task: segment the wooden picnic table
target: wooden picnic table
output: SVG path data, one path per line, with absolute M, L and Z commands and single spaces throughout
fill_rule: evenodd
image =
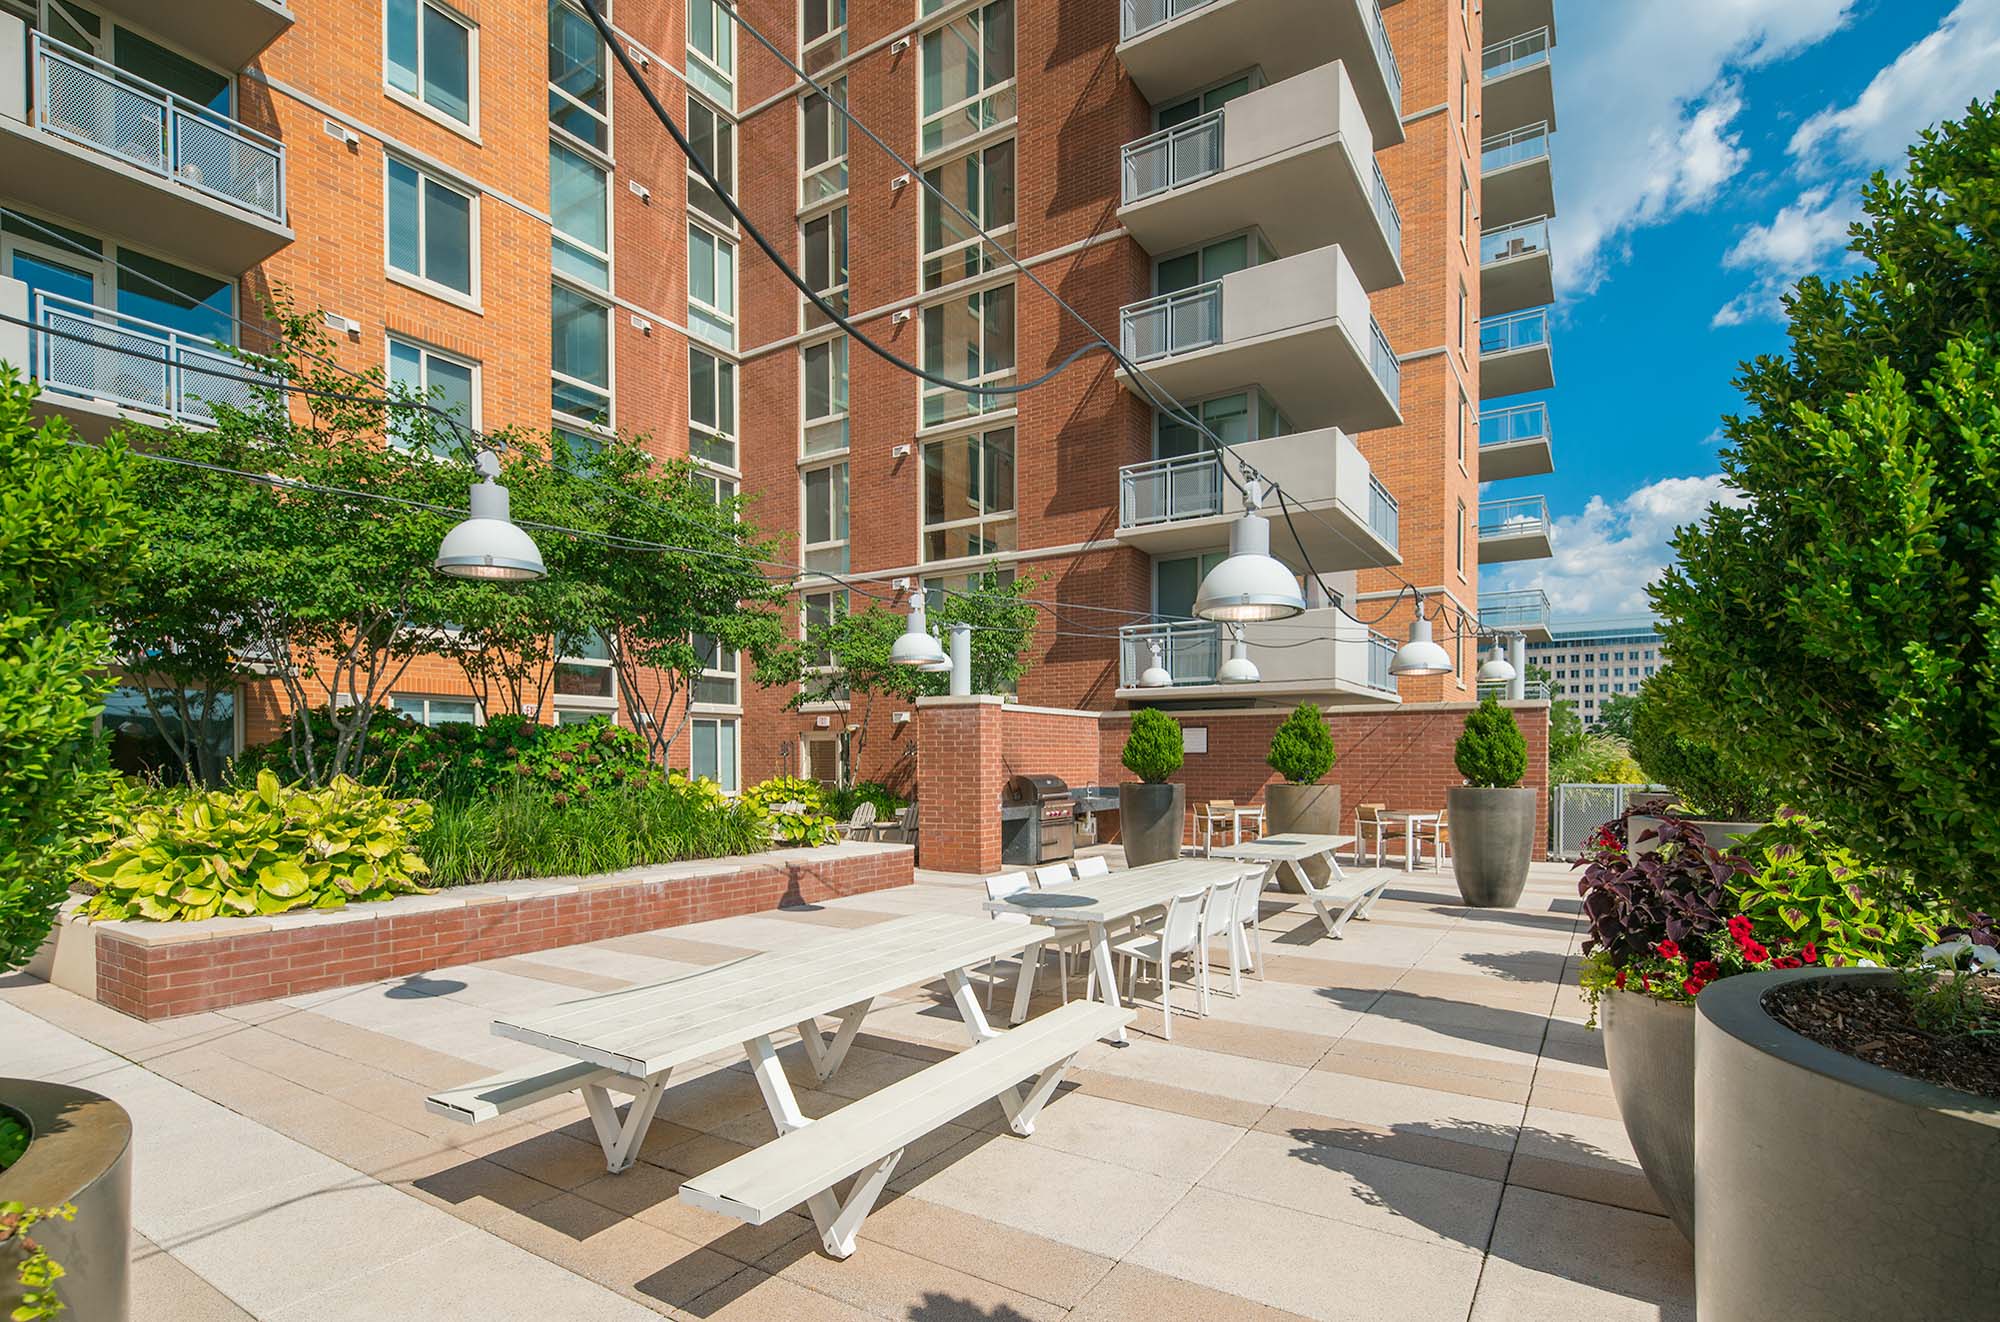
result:
M 1056 890 L 1026 891 L 984 904 L 993 913 L 1025 914 L 1039 923 L 1088 928 L 1094 985 L 1099 998 L 1114 1008 L 1121 1005 L 1110 954 L 1110 926 L 1149 910 L 1163 908 L 1173 897 L 1196 887 L 1230 881 L 1245 874 L 1241 863 L 1211 859 L 1177 859 L 1065 883 Z M 1025 956 L 1010 1016 L 1011 1023 L 1020 1023 L 1026 1016 L 1037 958 Z M 1128 1039 L 1122 1026 L 1114 1039 L 1122 1044 Z
M 1348 920 L 1363 917 L 1387 885 L 1388 877 L 1372 882 L 1349 882 L 1337 861 L 1337 851 L 1354 843 L 1354 836 L 1324 834 L 1286 833 L 1214 850 L 1215 857 L 1265 863 L 1262 884 L 1268 886 L 1282 870 L 1288 870 L 1332 937 L 1339 939 Z M 1313 857 L 1325 861 L 1330 871 L 1325 885 L 1315 885 L 1304 865 Z

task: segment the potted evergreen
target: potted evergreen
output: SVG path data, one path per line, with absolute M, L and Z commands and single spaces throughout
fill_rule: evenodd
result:
M 1467 783 L 1446 791 L 1455 876 L 1464 903 L 1476 907 L 1509 907 L 1517 902 L 1526 881 L 1535 829 L 1536 791 L 1517 786 L 1526 769 L 1527 745 L 1512 712 L 1490 697 L 1469 713 L 1456 745 L 1454 762 Z
M 1337 752 L 1332 735 L 1318 707 L 1310 703 L 1300 703 L 1274 731 L 1266 763 L 1283 777 L 1283 783 L 1270 785 L 1266 791 L 1266 831 L 1273 835 L 1288 833 L 1327 835 L 1337 834 L 1340 825 L 1341 787 L 1318 783 L 1336 763 Z M 1327 882 L 1330 868 L 1324 860 L 1316 857 L 1305 862 L 1308 874 L 1315 887 Z M 1286 869 L 1279 878 L 1285 890 L 1297 892 L 1298 882 Z
M 1128 867 L 1178 858 L 1185 831 L 1185 788 L 1166 779 L 1180 769 L 1184 760 L 1183 733 L 1178 723 L 1156 709 L 1135 710 L 1120 762 L 1140 780 L 1119 786 L 1120 832 Z

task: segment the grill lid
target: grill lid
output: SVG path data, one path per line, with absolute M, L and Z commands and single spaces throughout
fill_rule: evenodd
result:
M 1003 794 L 1003 803 L 1009 806 L 1040 804 L 1069 797 L 1069 788 L 1063 779 L 1054 775 L 1021 774 L 1013 777 L 1008 781 Z

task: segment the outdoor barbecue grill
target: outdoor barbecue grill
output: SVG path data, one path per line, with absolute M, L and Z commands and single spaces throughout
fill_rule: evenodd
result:
M 1001 812 L 1002 862 L 1012 865 L 1039 865 L 1068 859 L 1074 855 L 1076 804 L 1064 779 L 1054 775 L 1021 774 L 1010 778 L 1003 792 Z

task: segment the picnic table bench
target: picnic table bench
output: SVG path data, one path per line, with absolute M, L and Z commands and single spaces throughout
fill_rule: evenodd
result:
M 1282 870 L 1288 870 L 1330 935 L 1338 940 L 1349 919 L 1363 918 L 1390 882 L 1389 875 L 1378 881 L 1350 881 L 1341 871 L 1335 852 L 1355 843 L 1352 835 L 1288 833 L 1230 846 L 1215 847 L 1214 857 L 1265 863 L 1262 885 L 1268 886 Z M 1315 857 L 1323 860 L 1330 870 L 1325 885 L 1314 885 L 1304 864 Z

